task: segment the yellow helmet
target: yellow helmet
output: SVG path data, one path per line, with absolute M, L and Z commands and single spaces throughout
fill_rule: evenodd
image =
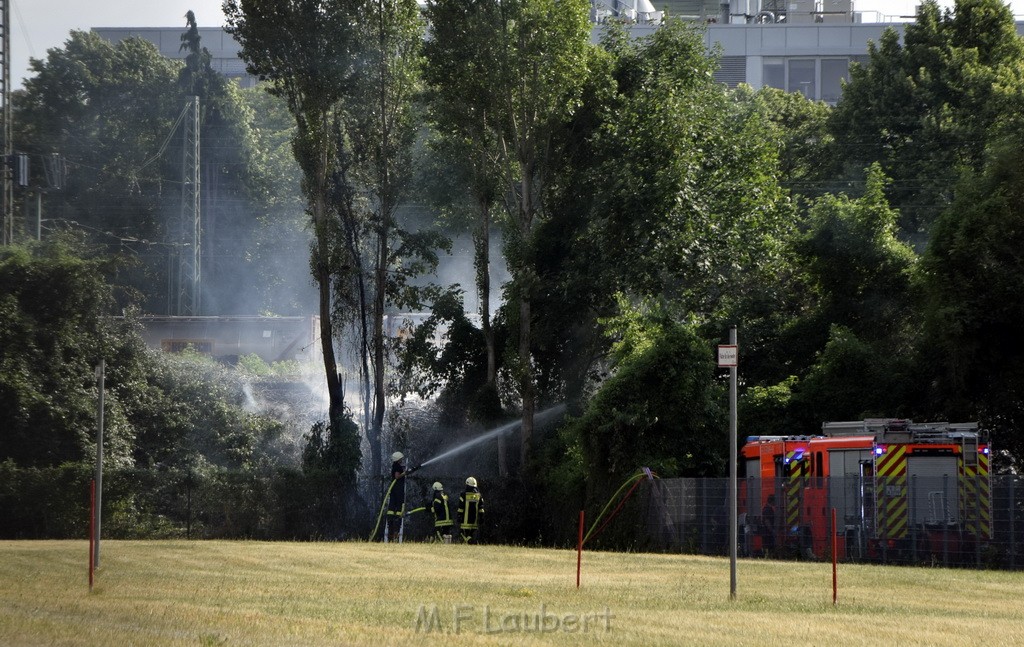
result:
M 443 491 L 443 484 L 440 482 L 434 482 L 432 488 L 433 486 L 433 490 L 438 491 Z
M 402 452 L 394 452 L 391 457 L 393 462 L 397 462 L 402 460 L 404 458 L 404 454 L 400 453 Z
M 466 479 L 466 485 L 470 487 L 477 487 L 477 480 L 473 477 L 471 476 Z

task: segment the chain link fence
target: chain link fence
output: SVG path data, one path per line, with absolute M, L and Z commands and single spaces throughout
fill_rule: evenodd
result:
M 781 479 L 777 480 L 745 479 L 738 483 L 738 552 L 740 556 L 830 560 L 834 543 L 840 561 L 934 565 L 1017 570 L 1024 568 L 1024 478 L 1017 476 L 994 476 L 974 483 L 947 477 L 929 477 L 881 479 L 841 478 Z M 664 551 L 712 555 L 729 554 L 728 479 L 665 479 L 652 482 L 643 500 L 645 522 L 638 532 L 651 548 Z M 831 532 L 833 509 L 835 513 L 835 535 Z
M 264 540 L 340 540 L 370 537 L 391 480 L 366 478 L 344 481 L 329 473 L 305 472 L 297 468 L 271 467 L 245 470 L 208 467 L 196 470 L 115 468 L 105 469 L 102 483 L 103 537 L 115 539 L 169 538 L 204 539 L 240 538 Z M 0 539 L 86 538 L 89 526 L 89 489 L 94 473 L 90 465 L 72 464 L 47 468 L 18 468 L 9 463 L 0 463 L 0 507 L 6 516 L 0 528 Z M 453 516 L 464 481 L 464 476 L 432 475 L 405 479 L 406 537 L 415 540 L 433 535 L 433 520 L 429 509 L 434 481 L 442 481 L 449 496 Z M 485 495 L 503 507 L 501 489 L 493 483 Z
M 738 488 L 738 549 L 740 556 L 830 560 L 834 537 L 839 559 L 846 561 L 935 565 L 1024 570 L 1024 477 L 995 475 L 968 488 L 961 479 L 923 477 L 888 481 L 878 478 L 743 479 Z M 332 475 L 281 467 L 243 470 L 208 468 L 201 470 L 153 469 L 107 469 L 103 483 L 103 537 L 115 539 L 158 538 L 296 540 L 339 540 L 370 537 L 378 519 L 389 481 L 385 478 L 342 482 Z M 703 478 L 650 480 L 605 534 L 621 537 L 604 547 L 629 546 L 645 550 L 724 556 L 729 554 L 728 479 Z M 19 468 L 0 462 L 0 507 L 5 513 L 0 538 L 84 538 L 88 534 L 90 466 L 75 463 L 53 468 Z M 576 533 L 575 507 L 566 501 L 556 511 L 543 495 L 517 482 L 490 480 L 481 483 L 487 511 L 482 533 L 486 543 L 563 544 Z M 464 476 L 409 476 L 405 485 L 407 541 L 425 540 L 432 535 L 431 487 L 434 480 L 443 483 L 454 515 Z M 836 517 L 836 533 L 831 532 L 832 510 Z M 382 537 L 383 519 L 376 538 Z

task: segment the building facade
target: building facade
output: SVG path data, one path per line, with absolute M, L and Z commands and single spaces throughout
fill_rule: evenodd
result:
M 611 19 L 635 20 L 630 31 L 639 36 L 652 32 L 666 16 L 675 16 L 705 25 L 705 39 L 709 51 L 719 51 L 722 60 L 715 79 L 733 88 L 744 82 L 756 89 L 766 86 L 802 93 L 809 98 L 833 104 L 839 100 L 842 81 L 848 78 L 850 63 L 867 61 L 869 42 L 878 42 L 885 29 L 892 27 L 900 33 L 912 16 L 883 15 L 876 12 L 856 12 L 851 0 L 701 0 L 592 0 L 593 40 L 600 39 L 602 22 Z M 201 44 L 211 52 L 213 68 L 246 87 L 254 86 L 258 79 L 246 73 L 237 42 L 223 28 L 200 28 Z M 182 28 L 93 28 L 94 32 L 113 43 L 136 36 L 152 42 L 169 58 L 184 59 L 185 52 L 180 51 Z M 1017 31 L 1024 36 L 1024 21 L 1017 21 Z

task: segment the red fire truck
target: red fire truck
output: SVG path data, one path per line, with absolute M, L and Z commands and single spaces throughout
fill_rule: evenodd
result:
M 768 552 L 824 558 L 831 554 L 831 513 L 836 510 L 838 556 L 852 558 L 868 557 L 907 561 L 972 559 L 983 543 L 991 538 L 990 446 L 985 435 L 975 423 L 917 423 L 904 419 L 867 419 L 858 422 L 825 422 L 818 436 L 751 436 L 740 451 L 746 475 L 742 487 L 745 501 L 748 548 L 753 555 Z

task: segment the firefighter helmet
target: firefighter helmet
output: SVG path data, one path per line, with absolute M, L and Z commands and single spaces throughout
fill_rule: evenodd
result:
M 442 491 L 443 489 L 443 485 L 442 483 L 438 481 L 433 483 L 433 490 L 438 491 Z
M 466 485 L 470 487 L 477 487 L 477 480 L 473 477 L 471 476 L 466 479 Z
M 402 452 L 394 452 L 391 457 L 393 462 L 397 462 L 402 460 L 404 458 L 404 454 L 400 453 Z

